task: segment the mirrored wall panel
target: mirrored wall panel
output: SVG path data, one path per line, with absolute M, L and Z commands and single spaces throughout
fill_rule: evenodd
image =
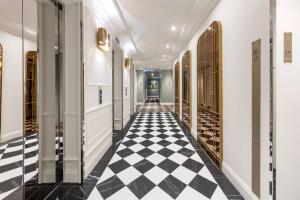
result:
M 192 94 L 191 87 L 191 55 L 191 51 L 188 51 L 183 55 L 182 60 L 182 120 L 184 125 L 190 130 L 191 130 L 192 121 L 191 106 L 191 92 Z
M 24 62 L 22 28 L 22 0 L 2 0 L 0 3 L 0 80 L 0 115 L 1 119 L 0 132 L 0 199 L 23 199 L 22 186 L 25 178 L 23 166 L 24 154 L 23 147 L 25 144 L 25 140 L 23 136 L 23 90 L 24 86 L 23 81 L 23 68 Z
M 197 108 L 198 116 L 197 120 L 198 140 L 207 152 L 216 165 L 220 167 L 223 158 L 222 145 L 222 74 L 222 37 L 221 24 L 218 22 L 213 22 L 199 39 L 197 49 L 197 64 L 198 62 L 197 71 L 197 93 L 198 97 Z
M 179 117 L 180 113 L 180 73 L 179 75 L 180 71 L 180 64 L 178 61 L 175 65 L 175 72 L 174 70 L 175 76 L 175 112 Z

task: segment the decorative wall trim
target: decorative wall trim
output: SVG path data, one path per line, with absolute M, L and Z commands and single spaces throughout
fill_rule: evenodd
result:
M 172 106 L 173 106 L 173 102 L 168 102 L 164 103 L 160 103 L 161 105 Z
M 23 130 L 18 130 L 13 132 L 7 133 L 2 133 L 1 136 L 1 140 L 0 138 L 1 143 L 4 142 L 6 142 L 10 140 L 15 139 L 19 137 L 22 137 L 23 135 Z
M 110 84 L 106 84 L 98 82 L 99 83 L 95 82 L 89 82 L 88 81 L 87 86 L 95 86 L 108 87 L 112 87 L 112 85 Z
M 84 178 L 86 178 L 101 159 L 104 154 L 109 148 L 112 144 L 112 131 L 106 133 L 104 137 L 95 145 L 89 153 L 85 154 L 84 165 L 85 163 L 84 170 Z
M 230 166 L 223 161 L 222 166 L 222 168 L 223 172 L 230 181 L 236 188 L 246 200 L 259 200 L 257 196 L 253 193 L 251 188 L 238 176 Z
M 64 158 L 64 166 L 65 170 L 64 171 L 64 182 L 69 183 L 77 183 L 81 178 L 81 169 L 79 169 L 73 166 L 77 166 L 80 165 L 80 161 L 76 158 Z
M 196 140 L 197 140 L 197 132 L 193 127 L 191 130 L 191 133 Z
M 104 108 L 112 105 L 112 103 L 106 103 L 108 104 L 99 105 L 101 106 L 94 107 L 85 111 L 85 114 L 89 114 L 96 111 L 100 110 Z
M 47 158 L 44 159 L 40 162 L 43 168 L 43 176 L 39 176 L 40 178 L 39 183 L 55 183 L 56 175 L 56 161 L 55 156 L 53 159 Z

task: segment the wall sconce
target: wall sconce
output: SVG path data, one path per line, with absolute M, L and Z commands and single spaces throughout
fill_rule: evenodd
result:
M 128 69 L 131 67 L 131 62 L 132 64 L 133 60 L 132 58 L 125 58 L 125 66 L 124 67 Z
M 108 34 L 106 29 L 102 27 L 101 27 L 99 28 L 98 29 L 97 37 L 98 39 L 98 44 L 99 48 L 103 50 L 104 51 L 109 51 L 110 35 Z

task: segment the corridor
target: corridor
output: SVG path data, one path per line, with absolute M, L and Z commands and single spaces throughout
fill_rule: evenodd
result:
M 253 200 L 300 200 L 299 184 L 300 170 L 300 137 L 298 125 L 300 113 L 300 58 L 300 26 L 296 26 L 300 19 L 300 0 L 70 0 L 0 0 L 0 200 Z

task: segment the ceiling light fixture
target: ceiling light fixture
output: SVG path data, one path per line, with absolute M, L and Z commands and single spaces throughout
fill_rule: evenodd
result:
M 163 54 L 163 58 L 166 58 L 168 56 L 165 54 Z
M 168 50 L 170 47 L 170 45 L 167 44 L 166 47 Z
M 172 27 L 171 25 L 171 29 L 174 33 L 177 29 L 177 27 L 173 25 Z

